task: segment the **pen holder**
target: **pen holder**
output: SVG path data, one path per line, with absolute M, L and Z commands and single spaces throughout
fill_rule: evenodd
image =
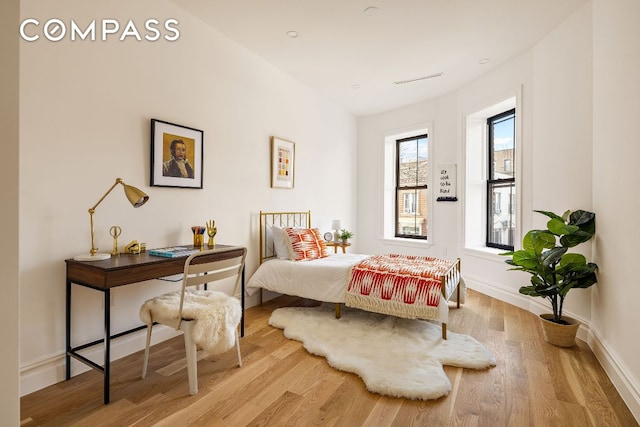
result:
M 204 244 L 204 234 L 201 234 L 197 233 L 193 235 L 193 243 L 194 247 L 202 247 Z
M 192 227 L 191 227 L 193 234 L 193 243 L 194 247 L 202 248 L 204 245 L 204 233 L 206 229 L 204 227 L 198 226 L 194 226 Z

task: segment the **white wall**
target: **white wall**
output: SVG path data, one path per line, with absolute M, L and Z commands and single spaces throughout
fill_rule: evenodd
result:
M 462 190 L 461 170 L 464 163 L 464 116 L 504 99 L 517 89 L 521 89 L 522 163 L 521 226 L 523 231 L 544 226 L 545 216 L 531 213 L 534 208 L 562 213 L 566 209 L 592 209 L 597 215 L 597 233 L 593 254 L 600 268 L 598 285 L 590 289 L 571 291 L 564 311 L 584 322 L 579 337 L 587 340 L 636 416 L 640 419 L 640 344 L 631 326 L 640 322 L 637 306 L 640 290 L 634 278 L 635 246 L 640 237 L 632 222 L 640 204 L 631 189 L 640 179 L 637 165 L 640 151 L 637 140 L 640 111 L 640 84 L 637 79 L 640 69 L 640 31 L 637 26 L 640 4 L 634 0 L 607 1 L 596 0 L 585 5 L 528 51 L 494 69 L 452 94 L 394 111 L 358 119 L 358 210 L 359 250 L 373 252 L 407 251 L 451 258 L 461 256 L 466 283 L 471 287 L 536 313 L 549 311 L 544 300 L 521 296 L 517 290 L 530 279 L 524 274 L 507 271 L 504 258 L 496 255 L 497 251 L 481 251 L 464 248 L 462 211 L 466 196 L 455 204 L 435 203 L 430 225 L 434 238 L 432 245 L 398 247 L 380 238 L 383 135 L 387 132 L 424 122 L 433 122 L 434 164 L 458 163 L 458 193 Z M 592 251 L 591 245 L 583 245 L 578 249 L 589 256 Z
M 214 218 L 218 227 L 216 242 L 248 246 L 247 278 L 257 268 L 257 214 L 259 210 L 311 210 L 313 223 L 326 232 L 332 219 L 339 218 L 348 226 L 355 223 L 355 161 L 356 121 L 352 115 L 244 49 L 169 2 L 153 0 L 107 2 L 23 0 L 22 19 L 34 17 L 43 22 L 53 17 L 86 25 L 92 19 L 112 18 L 124 23 L 131 19 L 141 26 L 147 18 L 177 18 L 181 35 L 179 41 L 138 42 L 134 40 L 118 41 L 117 37 L 100 41 L 21 42 L 20 123 L 20 295 L 22 303 L 20 319 L 22 394 L 63 379 L 65 260 L 90 249 L 88 210 L 118 177 L 150 194 L 149 203 L 133 210 L 118 187 L 98 208 L 95 214 L 97 247 L 110 252 L 112 241 L 107 232 L 112 225 L 122 226 L 121 245 L 135 238 L 152 247 L 190 242 L 192 226 Z M 204 190 L 149 187 L 151 117 L 204 130 Z M 112 332 L 139 325 L 138 310 L 144 299 L 166 289 L 166 282 L 154 282 L 113 289 Z M 73 318 L 74 344 L 101 337 L 102 300 L 99 292 L 74 287 Z M 271 189 L 269 182 L 269 135 L 275 135 L 296 142 L 296 174 L 294 190 Z M 114 343 L 114 358 L 143 347 L 139 336 Z M 74 373 L 86 367 L 73 361 Z
M 581 209 L 592 211 L 592 58 L 592 9 L 589 3 L 580 9 L 560 26 L 539 42 L 533 49 L 534 57 L 533 79 L 534 91 L 533 101 L 532 168 L 532 209 L 548 210 L 561 214 L 568 209 Z M 566 300 L 565 309 L 586 322 L 590 321 L 590 290 L 573 290 Z M 591 242 L 575 247 L 572 252 L 581 252 L 591 259 Z M 548 218 L 539 214 L 534 214 L 533 227 L 543 227 Z
M 593 53 L 593 142 L 593 206 L 598 215 L 597 222 L 598 231 L 595 246 L 596 261 L 600 267 L 598 285 L 594 288 L 592 302 L 592 328 L 596 353 L 619 389 L 629 389 L 623 395 L 636 417 L 640 420 L 640 342 L 636 327 L 640 322 L 640 311 L 638 305 L 640 294 L 637 271 L 637 249 L 640 233 L 635 223 L 640 207 L 636 186 L 640 180 L 638 161 L 640 157 L 640 147 L 638 143 L 640 107 L 640 28 L 637 24 L 640 16 L 640 3 L 636 0 L 593 0 L 593 27 L 594 40 Z
M 492 71 L 480 80 L 474 82 L 457 92 L 432 100 L 373 116 L 358 119 L 358 228 L 360 237 L 358 249 L 367 253 L 404 252 L 451 258 L 462 257 L 467 278 L 480 280 L 494 286 L 497 278 L 504 274 L 505 279 L 498 279 L 498 284 L 508 279 L 503 258 L 485 254 L 478 255 L 472 251 L 464 253 L 462 245 L 462 226 L 464 159 L 462 145 L 464 114 L 472 113 L 510 96 L 523 84 L 526 101 L 531 87 L 531 70 L 532 54 L 528 52 Z M 430 208 L 429 243 L 408 243 L 404 246 L 391 240 L 383 240 L 379 226 L 382 222 L 382 201 L 380 197 L 383 174 L 382 166 L 383 158 L 382 146 L 385 135 L 423 122 L 430 122 L 432 126 L 430 137 L 433 146 L 432 171 L 437 171 L 439 165 L 457 163 L 458 181 L 457 191 L 460 202 L 435 202 Z M 527 145 L 531 137 L 527 135 L 523 145 Z M 531 119 L 525 115 L 524 120 L 527 126 Z M 528 110 L 531 101 L 524 105 Z
M 456 244 L 456 232 L 450 233 L 446 230 L 458 228 L 456 222 L 458 205 L 454 203 L 441 203 L 430 209 L 429 242 L 413 242 L 400 246 L 391 239 L 385 239 L 382 231 L 383 217 L 384 147 L 384 137 L 413 130 L 429 125 L 429 143 L 433 145 L 433 159 L 429 159 L 436 164 L 456 163 L 456 138 L 455 115 L 451 113 L 456 98 L 450 96 L 381 114 L 358 119 L 358 214 L 357 229 L 358 241 L 357 250 L 361 253 L 382 253 L 387 252 L 406 253 L 417 252 L 426 255 L 442 255 L 446 249 L 452 251 L 451 256 L 455 256 Z
M 0 257 L 2 261 L 2 298 L 0 298 L 0 343 L 0 376 L 2 383 L 0 390 L 0 406 L 1 422 L 7 425 L 18 425 L 20 419 L 19 390 L 19 341 L 18 332 L 19 310 L 19 237 L 18 233 L 19 217 L 19 164 L 17 160 L 19 153 L 19 90 L 19 45 L 15 30 L 19 20 L 20 0 L 11 0 L 3 2 L 0 18 L 0 52 L 2 52 L 3 64 L 0 70 L 0 127 L 3 131 L 2 147 L 6 156 L 0 171 L 0 180 L 3 184 L 0 193 L 1 198 L 0 217 L 4 227 L 0 241 Z
M 431 138 L 434 148 L 433 168 L 452 162 L 458 165 L 458 193 L 461 197 L 458 203 L 439 202 L 433 205 L 430 229 L 433 239 L 430 245 L 414 245 L 403 248 L 409 251 L 452 258 L 461 257 L 467 282 L 478 289 L 535 311 L 542 309 L 536 300 L 519 296 L 518 289 L 528 277 L 507 270 L 504 258 L 497 255 L 500 251 L 480 251 L 464 247 L 462 213 L 465 201 L 463 180 L 465 160 L 464 117 L 516 94 L 520 97 L 522 138 L 518 142 L 522 155 L 521 230 L 544 226 L 545 217 L 532 215 L 533 208 L 561 212 L 567 209 L 591 209 L 591 63 L 591 5 L 583 7 L 531 49 L 492 70 L 454 93 L 398 110 L 358 119 L 358 227 L 360 231 L 359 250 L 378 252 L 397 250 L 396 243 L 380 240 L 381 206 L 380 191 L 382 179 L 382 143 L 384 134 L 422 122 L 434 123 Z M 590 315 L 589 291 L 578 290 L 573 292 L 567 302 L 567 310 L 588 324 Z

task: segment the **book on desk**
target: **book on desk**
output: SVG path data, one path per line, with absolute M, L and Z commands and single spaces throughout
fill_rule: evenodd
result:
M 172 258 L 188 256 L 194 253 L 200 252 L 202 249 L 191 246 L 175 246 L 173 247 L 160 248 L 152 249 L 148 250 L 149 255 L 159 256 L 164 257 Z

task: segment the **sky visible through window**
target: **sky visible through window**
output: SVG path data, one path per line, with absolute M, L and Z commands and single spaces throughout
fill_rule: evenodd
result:
M 417 145 L 415 142 L 416 140 L 411 141 L 408 143 L 400 143 L 400 159 L 401 163 L 419 161 L 428 159 L 428 137 L 426 138 L 421 138 L 417 139 Z
M 514 115 L 509 118 L 505 119 L 495 123 L 494 128 L 494 150 L 497 151 L 509 149 L 514 149 L 514 134 L 513 136 L 514 128 Z

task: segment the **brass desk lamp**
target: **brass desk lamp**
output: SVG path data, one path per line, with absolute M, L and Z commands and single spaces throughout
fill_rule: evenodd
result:
M 90 216 L 91 234 L 91 249 L 89 254 L 82 254 L 74 257 L 74 260 L 83 261 L 91 261 L 104 260 L 111 257 L 111 253 L 98 253 L 94 243 L 94 230 L 93 215 L 97 207 L 118 184 L 122 185 L 127 198 L 134 208 L 138 208 L 147 202 L 149 198 L 147 194 L 135 187 L 126 185 L 121 178 L 117 178 L 114 183 L 109 189 L 98 201 L 95 205 L 88 210 Z

